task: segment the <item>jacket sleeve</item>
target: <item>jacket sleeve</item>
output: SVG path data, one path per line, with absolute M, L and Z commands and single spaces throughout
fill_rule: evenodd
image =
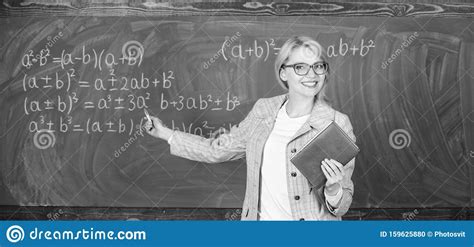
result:
M 207 138 L 179 131 L 175 131 L 170 142 L 170 150 L 171 154 L 192 160 L 209 163 L 218 163 L 230 160 L 240 159 L 245 156 L 246 143 L 255 128 L 257 119 L 256 114 L 260 100 L 258 100 L 249 113 L 238 125 L 231 128 L 229 132 L 221 134 L 216 137 Z
M 355 157 L 344 166 L 345 171 L 345 175 L 342 182 L 341 186 L 343 191 L 342 196 L 337 207 L 332 207 L 326 199 L 325 200 L 326 206 L 331 213 L 336 216 L 340 217 L 346 214 L 351 205 L 353 196 L 354 188 L 353 182 L 351 178 L 352 176 L 355 164 Z M 352 125 L 347 115 L 343 114 L 342 121 L 340 125 L 342 129 L 346 132 L 353 141 L 356 142 L 356 138 L 353 132 Z

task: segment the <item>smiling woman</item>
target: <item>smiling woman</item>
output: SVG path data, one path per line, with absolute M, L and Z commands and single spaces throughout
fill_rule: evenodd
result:
M 290 102 L 290 111 L 295 111 L 294 102 L 302 100 L 306 103 L 305 108 L 308 113 L 311 109 L 314 103 L 314 99 L 322 103 L 326 103 L 325 94 L 327 79 L 329 72 L 329 66 L 326 61 L 326 57 L 322 46 L 317 42 L 308 37 L 303 36 L 299 37 L 294 37 L 288 40 L 282 47 L 280 52 L 275 61 L 275 71 L 281 85 L 287 90 L 289 90 L 290 98 L 294 98 Z M 300 106 L 300 110 L 304 110 Z M 302 97 L 307 99 L 302 99 Z
M 144 126 L 147 133 L 155 137 L 167 140 L 172 154 L 193 160 L 209 163 L 217 163 L 247 157 L 247 176 L 246 191 L 242 213 L 242 220 L 340 220 L 352 204 L 353 184 L 351 179 L 355 162 L 355 158 L 344 166 L 337 161 L 329 158 L 316 165 L 320 165 L 327 180 L 321 189 L 313 190 L 308 181 L 288 159 L 333 120 L 355 141 L 351 123 L 346 115 L 335 110 L 325 102 L 325 91 L 329 69 L 323 49 L 319 43 L 308 37 L 298 36 L 289 39 L 282 47 L 275 61 L 275 71 L 278 82 L 289 92 L 286 94 L 258 100 L 248 115 L 239 125 L 234 127 L 227 133 L 222 134 L 217 137 L 206 138 L 166 128 L 158 117 L 151 117 Z

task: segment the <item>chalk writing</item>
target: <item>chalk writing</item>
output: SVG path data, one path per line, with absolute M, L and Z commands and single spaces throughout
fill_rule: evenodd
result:
M 175 85 L 176 79 L 174 70 L 155 71 L 152 77 L 142 72 L 137 75 L 118 75 L 116 66 L 139 66 L 143 63 L 144 48 L 137 40 L 124 43 L 122 54 L 118 56 L 105 50 L 88 49 L 85 45 L 70 51 L 62 49 L 59 54 L 52 54 L 49 49 L 43 50 L 35 57 L 32 50 L 27 51 L 23 56 L 22 65 L 28 69 L 45 66 L 51 63 L 61 68 L 58 72 L 29 75 L 27 69 L 22 79 L 23 92 L 31 93 L 39 91 L 43 94 L 26 94 L 23 103 L 24 113 L 28 115 L 35 114 L 40 117 L 29 122 L 29 131 L 35 133 L 39 131 L 60 132 L 84 132 L 88 134 L 99 133 L 115 133 L 132 135 L 134 129 L 139 129 L 144 120 L 121 118 L 114 120 L 98 120 L 91 117 L 85 119 L 75 116 L 76 108 L 81 112 L 89 112 L 104 111 L 105 116 L 110 116 L 118 111 L 132 112 L 150 108 L 152 103 L 159 103 L 159 110 L 169 110 L 176 111 L 189 110 L 234 111 L 240 104 L 238 97 L 228 93 L 224 95 L 204 94 L 197 94 L 189 95 L 175 94 Z M 102 71 L 96 75 L 80 78 L 83 73 L 77 68 L 88 64 L 91 70 Z M 191 127 L 183 128 L 183 131 L 192 132 L 202 135 L 206 134 L 207 129 L 202 127 L 191 130 Z M 51 112 L 60 112 L 60 117 L 51 117 Z M 173 90 L 173 96 L 168 96 L 167 90 Z M 175 124 L 173 120 L 173 129 Z

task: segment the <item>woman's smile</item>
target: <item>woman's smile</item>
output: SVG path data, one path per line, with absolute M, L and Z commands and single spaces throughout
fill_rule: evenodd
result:
M 316 80 L 304 80 L 306 81 L 302 81 L 301 84 L 306 87 L 311 88 L 316 88 L 316 87 L 318 83 L 318 81 Z

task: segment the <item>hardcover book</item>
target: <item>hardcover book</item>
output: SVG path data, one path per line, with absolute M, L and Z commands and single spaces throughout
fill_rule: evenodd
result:
M 290 160 L 308 180 L 311 184 L 313 188 L 318 189 L 325 184 L 326 178 L 321 167 L 322 161 L 326 158 L 336 160 L 342 164 L 345 165 L 357 155 L 359 151 L 359 149 L 349 136 L 333 121 L 329 125 L 322 130 L 319 134 L 314 137 L 298 152 Z

